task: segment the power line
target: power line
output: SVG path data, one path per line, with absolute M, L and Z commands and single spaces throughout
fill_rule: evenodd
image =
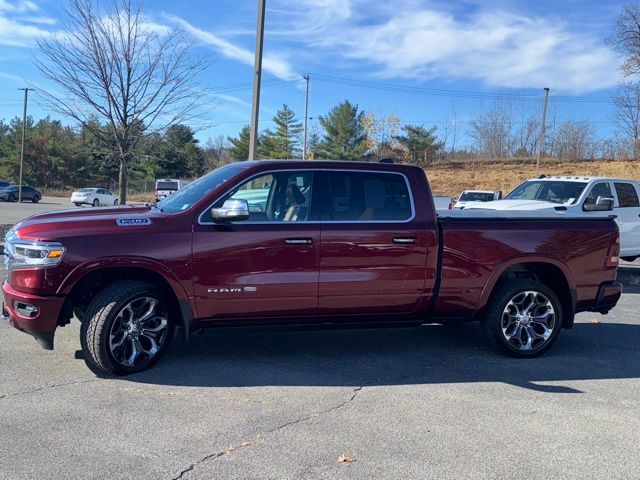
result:
M 531 101 L 540 102 L 540 96 L 536 94 L 527 94 L 507 92 L 491 92 L 441 89 L 403 85 L 390 83 L 359 80 L 313 73 L 314 79 L 326 83 L 392 92 L 403 93 L 460 98 L 481 99 L 491 99 L 512 100 Z M 562 103 L 611 103 L 614 101 L 610 97 L 598 96 L 584 96 L 554 95 L 550 97 L 550 101 Z

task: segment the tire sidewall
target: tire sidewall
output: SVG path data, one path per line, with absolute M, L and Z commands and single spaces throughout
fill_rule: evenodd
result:
M 557 340 L 562 329 L 563 317 L 562 305 L 557 296 L 553 291 L 541 282 L 534 280 L 519 280 L 511 282 L 507 280 L 497 287 L 498 291 L 484 319 L 484 325 L 486 333 L 492 337 L 502 351 L 512 356 L 520 358 L 532 358 L 541 355 L 550 349 Z M 505 337 L 502 331 L 501 323 L 503 311 L 510 300 L 519 293 L 523 292 L 529 290 L 536 291 L 546 296 L 552 304 L 556 315 L 556 321 L 551 336 L 542 346 L 530 351 L 523 351 L 510 344 Z
M 154 286 L 140 283 L 125 295 L 116 300 L 109 303 L 104 308 L 108 309 L 104 323 L 100 321 L 100 316 L 90 313 L 91 305 L 87 310 L 81 325 L 81 344 L 83 351 L 88 352 L 88 339 L 87 332 L 93 327 L 94 322 L 100 322 L 99 332 L 97 332 L 94 341 L 98 342 L 97 349 L 99 353 L 98 358 L 93 359 L 91 354 L 85 356 L 90 367 L 98 368 L 104 374 L 104 370 L 117 375 L 125 375 L 139 372 L 149 368 L 159 361 L 171 342 L 174 331 L 174 325 L 170 322 L 165 340 L 158 352 L 150 361 L 140 366 L 132 367 L 123 366 L 114 359 L 109 343 L 110 330 L 120 310 L 130 302 L 140 297 L 152 297 L 162 303 L 170 316 L 172 311 L 163 299 L 162 290 Z M 98 314 L 105 311 L 98 309 Z

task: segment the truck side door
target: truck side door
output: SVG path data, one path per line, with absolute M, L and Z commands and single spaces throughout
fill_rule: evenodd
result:
M 617 221 L 620 229 L 621 241 L 621 248 L 620 257 L 640 255 L 640 204 L 637 189 L 635 183 L 620 181 L 615 181 L 614 185 L 617 199 L 616 206 L 613 213 L 617 216 Z
M 194 226 L 193 242 L 194 290 L 199 318 L 268 317 L 284 315 L 312 315 L 317 313 L 318 297 L 318 270 L 320 239 L 320 225 L 315 203 L 314 172 L 310 170 L 283 170 L 256 175 L 234 187 L 211 206 L 220 208 L 226 199 L 245 199 L 249 205 L 250 216 L 248 220 L 222 224 L 213 223 L 209 208 L 203 212 Z
M 354 171 L 337 169 L 323 171 L 326 199 L 323 209 L 320 260 L 319 308 L 320 314 L 395 313 L 415 312 L 431 296 L 436 274 L 435 269 L 427 266 L 427 255 L 436 255 L 435 227 L 427 228 L 422 212 L 416 212 L 416 203 L 407 177 L 400 173 L 385 171 Z M 429 205 L 429 213 L 434 217 Z

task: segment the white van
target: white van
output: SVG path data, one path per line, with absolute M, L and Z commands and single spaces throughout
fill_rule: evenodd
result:
M 573 216 L 604 216 L 615 215 L 621 233 L 621 258 L 631 261 L 640 256 L 640 187 L 635 180 L 601 177 L 569 176 L 554 176 L 527 180 L 517 187 L 503 199 L 490 202 L 469 202 L 463 210 L 477 209 L 511 211 L 539 211 L 546 214 L 551 210 L 561 214 L 569 214 Z
M 156 202 L 160 201 L 184 187 L 188 182 L 183 180 L 175 179 L 156 179 Z

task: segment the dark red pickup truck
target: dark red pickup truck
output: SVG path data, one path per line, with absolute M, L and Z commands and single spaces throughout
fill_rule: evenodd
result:
M 373 325 L 380 322 L 409 325 L 480 320 L 487 338 L 503 351 L 522 358 L 543 354 L 557 339 L 561 328 L 571 328 L 576 311 L 608 312 L 618 301 L 623 287 L 615 281 L 620 234 L 613 219 L 533 218 L 502 218 L 485 213 L 436 215 L 428 181 L 422 169 L 405 165 L 313 161 L 258 161 L 232 164 L 209 173 L 172 196 L 153 206 L 71 210 L 38 215 L 20 222 L 7 234 L 5 246 L 7 279 L 3 286 L 4 298 L 3 314 L 16 328 L 34 336 L 44 348 L 52 349 L 55 328 L 69 323 L 75 314 L 82 322 L 80 342 L 88 365 L 95 371 L 124 374 L 150 367 L 165 351 L 177 326 L 187 340 L 192 330 L 212 326 L 295 324 Z

